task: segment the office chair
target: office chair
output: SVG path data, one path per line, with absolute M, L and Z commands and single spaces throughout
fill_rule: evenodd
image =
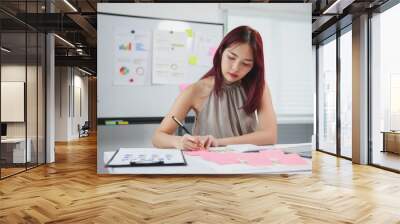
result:
M 80 125 L 78 125 L 79 138 L 82 137 L 87 137 L 89 134 L 90 125 L 89 127 L 89 121 L 85 121 L 85 122 L 80 128 Z

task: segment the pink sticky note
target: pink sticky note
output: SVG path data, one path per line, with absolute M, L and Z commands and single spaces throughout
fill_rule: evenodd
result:
M 216 47 L 210 47 L 209 50 L 208 54 L 209 52 L 209 56 L 214 56 L 215 53 L 217 49 Z
M 303 158 L 301 157 L 297 154 L 286 154 L 280 159 L 280 163 L 282 164 L 289 165 L 306 165 L 307 163 L 307 161 Z
M 179 83 L 179 88 L 181 92 L 185 90 L 190 84 L 186 83 L 181 83 L 180 85 Z

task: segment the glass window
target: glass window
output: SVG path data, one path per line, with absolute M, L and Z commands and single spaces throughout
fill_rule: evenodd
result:
M 351 29 L 349 31 L 340 36 L 340 102 L 341 138 L 341 145 L 340 149 L 341 151 L 341 155 L 350 158 L 352 157 L 352 34 Z
M 0 148 L 0 178 L 6 177 L 36 166 L 45 162 L 45 77 L 44 73 L 45 57 L 45 35 L 37 30 L 0 12 L 0 34 L 1 56 L 0 60 L 1 72 L 0 81 L 1 79 L 1 132 L 2 136 Z M 0 6 L 4 6 L 14 10 L 17 13 L 35 13 L 43 11 L 39 7 L 39 1 L 29 2 L 23 1 L 13 2 L 9 1 L 7 2 L 1 2 Z M 42 0 L 40 7 L 45 3 Z M 3 20 L 7 20 L 6 24 Z
M 1 122 L 4 130 L 2 134 L 1 146 L 1 176 L 2 178 L 25 170 L 26 160 L 29 156 L 29 143 L 26 142 L 26 122 L 25 113 L 26 108 L 25 104 L 26 82 L 26 32 L 2 32 L 1 37 L 1 47 L 7 51 L 1 49 L 1 104 L 0 108 L 1 112 Z
M 400 4 L 398 4 L 380 14 L 375 14 L 371 20 L 372 26 L 372 70 L 371 85 L 372 97 L 371 102 L 372 130 L 372 163 L 393 169 L 400 170 L 400 90 L 400 66 L 398 52 L 400 52 L 400 34 L 398 26 L 398 21 L 400 21 Z
M 26 80 L 27 88 L 27 97 L 26 101 L 27 105 L 26 109 L 27 111 L 27 141 L 29 145 L 28 150 L 30 147 L 30 153 L 27 155 L 30 157 L 27 164 L 28 168 L 32 167 L 37 165 L 37 152 L 38 146 L 37 142 L 38 122 L 37 115 L 38 117 L 37 108 L 38 103 L 37 100 L 37 90 L 38 92 L 37 83 L 38 69 L 37 65 L 38 61 L 37 53 L 38 37 L 36 32 L 30 31 L 27 34 L 27 46 L 28 50 L 27 61 L 27 82 Z
M 27 97 L 26 101 L 27 107 L 27 141 L 29 145 L 31 153 L 29 155 L 30 157 L 27 163 L 28 168 L 34 167 L 38 165 L 39 156 L 38 143 L 38 114 L 39 106 L 38 101 L 39 93 L 38 89 L 39 64 L 39 34 L 36 30 L 27 28 L 27 34 Z M 38 1 L 32 2 L 27 2 L 27 7 L 26 11 L 31 14 L 40 12 L 40 5 Z M 33 23 L 37 22 L 38 18 L 37 16 L 32 17 Z
M 318 104 L 319 121 L 318 128 L 319 132 L 318 143 L 319 149 L 328 152 L 336 154 L 336 42 L 335 37 L 332 37 L 332 40 L 324 44 L 319 46 L 318 51 L 318 62 L 319 68 L 318 75 L 319 80 L 318 87 L 319 91 Z

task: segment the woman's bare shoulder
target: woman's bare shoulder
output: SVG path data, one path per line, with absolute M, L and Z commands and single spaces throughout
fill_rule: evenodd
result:
M 208 77 L 203 79 L 202 79 L 193 84 L 193 90 L 196 96 L 202 97 L 206 95 L 209 95 L 212 90 L 214 86 L 214 77 Z

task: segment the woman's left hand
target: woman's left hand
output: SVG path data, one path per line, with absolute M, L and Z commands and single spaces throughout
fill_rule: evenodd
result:
M 211 135 L 206 135 L 208 136 L 201 136 L 200 138 L 204 148 L 207 149 L 210 147 L 218 147 L 218 141 L 215 137 Z

